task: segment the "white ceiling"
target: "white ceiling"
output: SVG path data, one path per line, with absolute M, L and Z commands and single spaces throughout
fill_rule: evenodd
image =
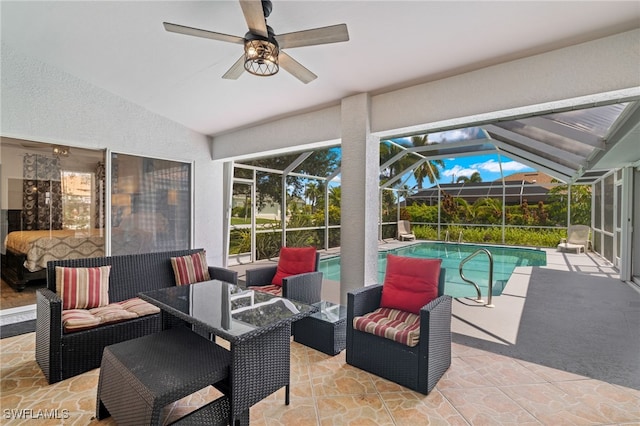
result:
M 337 103 L 344 97 L 363 92 L 378 93 L 593 39 L 638 27 L 640 22 L 640 1 L 473 2 L 451 1 L 299 1 L 275 0 L 268 23 L 278 34 L 342 23 L 348 26 L 350 42 L 290 49 L 290 55 L 319 76 L 314 82 L 304 85 L 283 70 L 273 77 L 257 77 L 244 73 L 237 81 L 220 78 L 242 54 L 242 46 L 165 32 L 162 25 L 163 21 L 241 36 L 248 30 L 238 1 L 106 1 L 28 1 L 14 2 L 1 0 L 1 40 L 17 52 L 54 66 L 156 113 L 204 134 L 214 135 L 298 111 Z

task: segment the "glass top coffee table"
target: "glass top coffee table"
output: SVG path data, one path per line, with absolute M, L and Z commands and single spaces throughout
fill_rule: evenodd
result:
M 322 301 L 311 305 L 319 309 L 314 313 L 296 322 L 294 326 L 294 341 L 305 345 L 320 351 L 329 355 L 335 355 L 345 349 L 346 343 L 346 307 L 326 301 Z
M 291 323 L 315 312 L 318 308 L 298 302 L 265 293 L 244 289 L 232 284 L 216 280 L 187 285 L 166 288 L 140 293 L 140 298 L 161 308 L 163 314 L 169 314 L 185 321 L 226 340 L 230 343 L 231 363 L 228 382 L 219 387 L 229 398 L 232 419 L 248 419 L 248 411 L 250 407 L 279 389 L 286 386 L 285 403 L 289 405 Z M 185 360 L 189 359 L 189 348 L 185 347 Z
M 159 307 L 164 311 L 192 324 L 202 327 L 207 331 L 232 343 L 251 338 L 273 328 L 290 323 L 304 317 L 317 310 L 315 307 L 259 291 L 247 290 L 232 284 L 215 280 L 188 285 L 171 287 L 140 293 L 142 299 Z

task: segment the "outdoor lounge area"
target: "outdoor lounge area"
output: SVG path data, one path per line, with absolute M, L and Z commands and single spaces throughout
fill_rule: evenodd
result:
M 224 0 L 220 1 L 0 1 L 0 258 L 0 423 L 10 425 L 294 425 L 343 426 L 448 424 L 455 425 L 640 425 L 640 6 L 629 0 L 522 2 Z M 495 256 L 487 247 L 509 252 Z
M 432 423 L 441 424 L 557 424 L 590 425 L 635 424 L 640 420 L 640 366 L 636 361 L 640 348 L 640 333 L 632 319 L 640 316 L 640 292 L 617 279 L 616 271 L 596 256 L 549 251 L 547 267 L 519 267 L 502 295 L 494 298 L 495 308 L 487 309 L 467 299 L 454 300 L 452 323 L 453 338 L 451 366 L 428 397 L 345 364 L 345 350 L 333 357 L 291 341 L 291 405 L 285 406 L 283 388 L 250 409 L 251 425 L 349 424 L 404 425 Z M 115 424 L 111 417 L 101 421 L 94 419 L 99 368 L 50 386 L 36 364 L 34 357 L 34 332 L 0 340 L 3 410 L 17 409 L 8 424 L 32 424 L 24 416 L 40 414 L 64 419 L 64 424 Z M 164 408 L 162 415 L 164 425 L 220 395 L 212 387 Z M 324 284 L 323 298 L 335 297 L 336 293 L 329 282 Z M 602 312 L 608 306 L 616 306 L 616 313 Z M 241 281 L 246 267 L 236 266 Z M 583 296 L 586 292 L 595 296 L 587 301 Z

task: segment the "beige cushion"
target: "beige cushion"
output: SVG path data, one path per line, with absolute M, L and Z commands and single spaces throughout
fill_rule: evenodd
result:
M 94 308 L 89 310 L 89 313 L 100 320 L 101 325 L 123 321 L 129 319 L 137 318 L 139 316 L 135 313 L 123 309 L 119 304 L 115 303 L 104 307 Z
M 124 301 L 90 309 L 71 309 L 62 311 L 62 319 L 63 331 L 67 333 L 84 330 L 136 318 L 159 313 L 159 308 L 137 297 Z
M 143 316 L 148 315 L 155 314 L 160 312 L 160 308 L 145 301 L 139 298 L 133 298 L 119 303 L 122 307 L 124 309 L 130 312 L 134 313 L 138 316 Z
M 95 317 L 87 310 L 81 309 L 62 310 L 62 322 L 64 333 L 72 332 L 97 327 L 101 322 L 100 318 Z

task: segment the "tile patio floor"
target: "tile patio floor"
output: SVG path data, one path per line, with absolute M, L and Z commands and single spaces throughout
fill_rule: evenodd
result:
M 292 341 L 291 378 L 291 405 L 284 406 L 284 391 L 280 390 L 251 409 L 251 425 L 529 425 L 640 425 L 640 390 L 622 386 L 465 345 L 455 342 L 452 347 L 453 358 L 451 367 L 432 392 L 425 396 L 345 364 L 345 351 L 333 358 Z M 0 340 L 0 425 L 64 425 L 115 424 L 112 418 L 97 422 L 94 417 L 98 369 L 49 386 L 34 360 L 34 333 Z M 453 333 L 476 339 L 492 339 L 501 342 L 513 340 L 518 323 L 518 308 L 508 301 L 510 297 L 520 297 L 527 284 L 531 268 L 521 268 L 508 284 L 509 294 L 493 298 L 497 308 L 467 308 L 464 303 L 454 303 Z M 549 250 L 548 269 L 600 276 L 615 276 L 615 271 L 594 256 L 561 254 Z M 209 388 L 165 408 L 164 423 L 168 424 L 186 412 L 216 396 L 216 391 Z M 46 420 L 16 419 L 15 414 L 38 415 L 38 410 L 57 411 L 59 419 Z M 475 318 L 480 326 L 472 327 L 467 323 Z

